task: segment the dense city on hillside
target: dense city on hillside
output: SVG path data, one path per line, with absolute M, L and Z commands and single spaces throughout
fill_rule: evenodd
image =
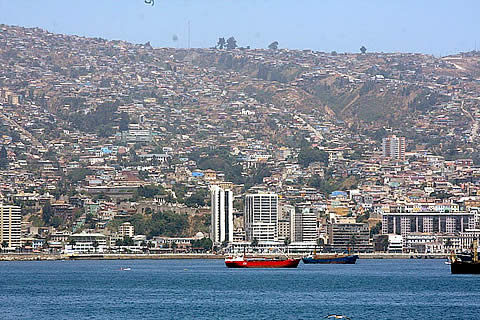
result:
M 471 52 L 440 58 L 422 54 L 398 53 L 371 53 L 364 47 L 357 53 L 318 52 L 283 49 L 274 41 L 267 49 L 253 49 L 237 46 L 234 38 L 212 39 L 211 49 L 154 48 L 148 43 L 141 45 L 118 41 L 53 34 L 37 28 L 31 29 L 0 25 L 0 236 L 2 251 L 17 252 L 89 253 L 94 252 L 195 252 L 244 250 L 266 251 L 276 247 L 304 254 L 316 248 L 327 251 L 444 253 L 467 250 L 480 234 L 480 161 L 478 129 L 480 118 L 480 52 Z

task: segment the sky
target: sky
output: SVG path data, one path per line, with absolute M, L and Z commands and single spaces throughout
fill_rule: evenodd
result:
M 145 4 L 143 0 L 0 0 L 0 23 L 28 27 L 40 27 L 51 32 L 141 43 L 149 42 L 155 47 L 188 47 L 188 27 L 190 23 L 190 47 L 213 47 L 219 38 L 234 36 L 239 46 L 255 48 L 266 48 L 272 41 L 279 41 L 279 48 L 300 49 L 309 49 L 317 51 L 358 52 L 363 44 L 369 52 L 419 52 L 441 56 L 480 48 L 480 20 L 476 17 L 480 11 L 480 1 L 444 0 L 246 0 L 154 0 L 154 6 Z M 179 39 L 175 42 L 174 35 Z

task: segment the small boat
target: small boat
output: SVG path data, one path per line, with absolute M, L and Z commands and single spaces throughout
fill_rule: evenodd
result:
M 128 268 L 120 268 L 121 271 L 131 271 L 131 268 L 127 267 Z
M 296 268 L 300 262 L 300 258 L 276 257 L 254 257 L 239 256 L 235 257 L 229 257 L 225 258 L 225 263 L 228 268 Z
M 303 258 L 302 259 L 305 264 L 355 264 L 357 259 L 360 257 L 358 255 L 340 254 L 314 254 Z

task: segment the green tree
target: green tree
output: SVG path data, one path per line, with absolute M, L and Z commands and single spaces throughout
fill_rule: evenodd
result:
M 387 252 L 389 247 L 390 242 L 389 241 L 388 236 L 385 236 L 382 241 L 382 243 L 381 241 L 384 252 Z
M 68 174 L 68 178 L 72 183 L 76 183 L 80 181 L 84 180 L 87 175 L 92 174 L 92 172 L 90 169 L 84 168 L 75 168 Z
M 351 246 L 352 246 L 352 251 L 355 252 L 355 247 L 357 243 L 358 239 L 356 235 L 352 235 L 349 240 L 348 245 Z
M 128 236 L 124 236 L 123 243 L 124 246 L 133 246 L 134 244 L 134 242 L 132 238 Z
M 98 241 L 94 240 L 96 241 L 93 241 L 94 252 L 97 252 L 97 249 L 99 245 Z
M 189 207 L 194 207 L 196 208 L 205 206 L 206 191 L 205 190 L 201 190 L 193 194 L 185 200 L 185 205 L 187 205 Z
M 375 235 L 380 234 L 380 233 L 382 226 L 382 222 L 378 222 L 375 226 L 371 228 L 370 233 L 370 237 L 374 238 L 372 237 Z
M 218 39 L 217 46 L 216 46 L 217 48 L 222 50 L 223 49 L 224 49 L 226 42 L 224 37 L 222 37 Z
M 232 37 L 228 38 L 226 44 L 227 51 L 228 50 L 232 50 L 236 48 L 237 48 L 237 44 L 235 39 L 232 35 Z
M 1 246 L 3 250 L 7 248 L 8 248 L 8 243 L 5 239 L 3 242 L 2 240 Z
M 52 217 L 52 208 L 50 202 L 46 202 L 42 209 L 42 219 L 46 225 L 49 225 Z
M 8 162 L 9 164 L 8 158 L 7 151 L 5 147 L 6 146 L 2 146 L 2 147 L 0 150 L 0 169 L 7 169 L 8 167 Z
M 203 238 L 201 239 L 192 241 L 192 248 L 195 249 L 201 249 L 205 251 L 211 250 L 212 248 L 213 243 L 211 239 L 207 238 Z
M 62 226 L 63 220 L 61 217 L 58 216 L 55 216 L 51 217 L 50 221 L 50 225 L 56 228 L 58 228 L 61 224 Z
M 137 190 L 137 192 L 138 196 L 143 197 L 149 199 L 153 199 L 156 195 L 165 194 L 164 188 L 158 185 L 146 185 L 144 186 L 140 186 Z
M 129 121 L 129 116 L 126 112 L 122 112 L 120 117 L 119 126 L 119 130 L 122 131 L 128 131 L 128 127 L 130 120 Z
M 253 238 L 253 240 L 251 242 L 251 247 L 255 249 L 256 249 L 257 245 L 258 247 L 259 242 L 257 238 Z
M 276 51 L 274 50 L 278 50 L 278 45 L 279 45 L 278 41 L 275 41 L 271 43 L 268 47 L 268 49 Z
M 314 148 L 306 147 L 308 148 L 302 148 L 299 153 L 298 156 L 298 163 L 304 167 L 308 167 L 308 165 L 314 162 L 321 162 L 325 164 L 328 163 L 328 155 L 329 154 L 324 151 Z

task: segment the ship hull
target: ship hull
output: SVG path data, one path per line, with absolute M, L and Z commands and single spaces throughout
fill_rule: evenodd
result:
M 480 274 L 480 263 L 475 263 L 468 261 L 467 262 L 463 261 L 457 261 L 451 263 L 451 273 L 454 274 Z
M 347 256 L 313 256 L 301 258 L 305 264 L 355 264 L 357 259 L 358 259 L 358 255 L 351 255 Z
M 301 260 L 299 259 L 293 259 L 289 259 L 279 260 L 267 260 L 269 259 L 261 260 L 250 259 L 238 260 L 231 260 L 225 259 L 225 263 L 228 268 L 296 268 Z

